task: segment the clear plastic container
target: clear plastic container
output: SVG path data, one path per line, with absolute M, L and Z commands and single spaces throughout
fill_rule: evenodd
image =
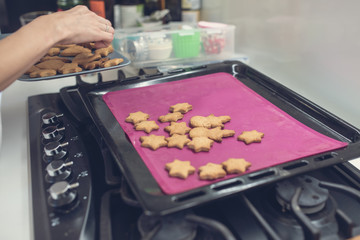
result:
M 135 67 L 157 67 L 167 65 L 174 65 L 189 62 L 193 63 L 216 60 L 223 60 L 230 58 L 234 55 L 234 42 L 235 26 L 222 24 L 206 25 L 199 24 L 193 25 L 189 25 L 185 23 L 172 23 L 167 25 L 157 26 L 150 28 L 138 28 L 116 29 L 113 43 L 114 49 L 125 56 L 130 59 Z
M 149 54 L 149 60 L 162 60 L 170 58 L 172 51 L 173 48 L 172 39 L 167 36 L 166 34 L 161 33 L 159 34 L 151 34 L 151 36 L 147 37 L 147 46 Z

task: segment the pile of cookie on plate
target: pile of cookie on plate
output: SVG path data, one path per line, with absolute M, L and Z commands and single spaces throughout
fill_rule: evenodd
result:
M 160 123 L 170 122 L 170 125 L 163 129 L 169 133 L 170 137 L 161 136 L 149 133 L 160 128 L 158 124 L 154 121 L 149 120 L 149 114 L 140 111 L 129 114 L 125 121 L 133 124 L 136 131 L 143 131 L 151 135 L 140 136 L 141 146 L 149 148 L 155 151 L 161 147 L 175 147 L 182 149 L 186 146 L 196 153 L 210 150 L 214 142 L 221 142 L 222 138 L 235 136 L 235 130 L 224 129 L 224 124 L 231 120 L 231 116 L 216 116 L 212 114 L 208 116 L 193 116 L 190 120 L 190 127 L 187 126 L 186 122 L 176 122 L 183 118 L 186 113 L 193 109 L 189 103 L 179 103 L 169 107 L 169 113 L 158 118 Z M 204 166 L 199 167 L 199 178 L 202 180 L 212 180 L 224 177 L 228 174 L 234 174 L 243 173 L 252 165 L 243 158 L 230 158 L 220 164 L 212 163 L 208 163 Z M 195 168 L 191 165 L 190 161 L 183 161 L 176 159 L 174 161 L 166 164 L 165 169 L 169 171 L 169 176 L 185 179 L 191 174 L 195 173 Z M 242 141 L 248 144 L 261 141 L 265 134 L 254 129 L 250 131 L 243 131 L 236 139 Z
M 34 65 L 29 69 L 25 73 L 31 78 L 54 76 L 54 75 L 61 74 L 77 73 L 86 70 L 92 70 L 96 68 L 105 68 L 114 66 L 118 65 L 124 61 L 122 58 L 115 58 L 111 59 L 107 57 L 107 56 L 114 51 L 112 44 L 105 48 L 95 49 L 95 43 L 86 43 L 84 44 L 77 44 L 61 45 L 57 45 L 49 49 L 49 50 L 45 56 L 41 58 L 39 62 Z

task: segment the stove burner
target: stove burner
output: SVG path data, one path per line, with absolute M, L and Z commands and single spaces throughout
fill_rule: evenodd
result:
M 190 240 L 194 239 L 197 233 L 197 224 L 191 222 L 186 220 L 185 217 L 188 213 L 186 211 L 160 217 L 156 216 L 147 216 L 143 214 L 139 217 L 138 222 L 138 228 L 143 238 L 143 239 L 162 240 Z
M 298 204 L 303 212 L 306 214 L 312 214 L 321 211 L 325 206 L 327 200 L 329 196 L 328 190 L 319 186 L 320 181 L 312 177 L 308 176 L 302 176 L 278 183 L 277 182 L 276 189 L 276 200 L 284 209 L 289 210 L 291 209 L 291 201 L 294 195 L 297 188 L 301 187 L 302 190 L 298 200 Z

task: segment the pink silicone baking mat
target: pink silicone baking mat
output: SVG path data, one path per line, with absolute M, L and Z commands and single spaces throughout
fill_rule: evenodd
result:
M 164 193 L 169 194 L 175 194 L 233 177 L 238 175 L 229 175 L 224 178 L 213 181 L 206 181 L 200 180 L 197 172 L 184 180 L 167 176 L 168 172 L 164 168 L 166 163 L 171 162 L 175 159 L 191 161 L 192 165 L 197 169 L 209 162 L 220 163 L 230 158 L 244 158 L 252 164 L 247 173 L 255 171 L 297 159 L 343 147 L 348 144 L 333 139 L 319 133 L 301 123 L 250 89 L 231 75 L 227 73 L 216 73 L 207 75 L 143 87 L 121 90 L 104 94 L 103 99 L 125 132 Z M 231 121 L 225 124 L 225 129 L 235 130 L 235 137 L 226 138 L 220 143 L 215 142 L 209 152 L 203 152 L 195 153 L 186 147 L 182 149 L 162 147 L 155 151 L 141 147 L 140 136 L 149 135 L 142 131 L 135 131 L 133 124 L 125 122 L 125 118 L 132 112 L 142 111 L 150 115 L 149 120 L 155 120 L 161 126 L 159 130 L 151 132 L 150 134 L 169 136 L 163 129 L 170 123 L 161 123 L 157 120 L 159 116 L 167 114 L 171 105 L 186 102 L 193 106 L 193 110 L 189 111 L 180 122 L 185 121 L 189 126 L 189 121 L 192 116 L 207 116 L 211 114 L 218 116 L 227 115 L 231 116 Z M 247 145 L 236 139 L 241 131 L 256 130 L 265 133 L 261 143 L 255 143 Z

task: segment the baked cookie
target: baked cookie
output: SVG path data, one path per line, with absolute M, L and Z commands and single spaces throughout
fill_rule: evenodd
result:
M 223 128 L 224 126 L 223 124 L 230 121 L 231 119 L 231 117 L 229 116 L 222 116 L 216 117 L 215 115 L 211 114 L 207 117 L 207 118 L 211 125 L 211 128 L 218 127 L 219 127 Z
M 194 128 L 196 127 L 200 127 L 211 128 L 211 123 L 207 117 L 199 116 L 193 116 L 190 120 L 190 126 Z
M 54 46 L 54 47 L 62 49 L 66 49 L 67 48 L 76 46 L 76 44 L 58 44 Z
M 223 162 L 222 163 L 223 166 L 227 173 L 228 174 L 233 174 L 244 173 L 251 165 L 251 163 L 242 158 L 229 158 L 229 159 Z
M 103 58 L 99 59 L 99 60 L 86 63 L 80 63 L 79 65 L 85 69 L 88 70 L 90 70 L 100 67 L 103 62 L 109 60 L 108 58 Z
M 74 73 L 82 71 L 82 68 L 77 65 L 79 64 L 75 63 L 66 63 L 57 71 L 62 74 Z
M 72 61 L 74 63 L 76 63 L 80 65 L 84 64 L 101 59 L 101 56 L 98 54 L 93 54 L 90 52 L 86 52 L 88 53 L 81 53 L 75 56 Z
M 249 144 L 255 142 L 261 142 L 263 137 L 264 137 L 264 133 L 260 132 L 257 131 L 257 130 L 254 130 L 250 131 L 243 131 L 242 134 L 239 135 L 237 139 L 246 143 L 247 144 Z
M 57 74 L 56 70 L 52 69 L 39 69 L 41 70 L 37 70 L 30 73 L 29 75 L 31 78 L 42 77 L 53 76 Z
M 192 105 L 191 105 L 187 103 L 179 103 L 171 106 L 170 107 L 169 111 L 172 112 L 179 112 L 183 114 L 184 114 L 190 111 L 191 109 L 192 111 Z
M 166 164 L 165 167 L 169 172 L 169 176 L 178 178 L 185 179 L 191 174 L 195 173 L 195 167 L 191 166 L 190 161 L 182 161 L 175 159 L 174 161 Z
M 64 62 L 65 63 L 69 63 L 72 61 L 69 58 L 57 56 L 45 56 L 39 60 L 41 61 L 39 62 L 43 62 L 49 60 L 60 60 Z
M 226 173 L 221 164 L 209 163 L 208 163 L 204 166 L 199 167 L 199 176 L 201 180 L 214 180 L 220 178 L 222 178 L 226 176 Z
M 114 47 L 113 49 L 112 45 L 107 46 L 109 47 L 102 48 L 95 50 L 95 54 L 100 54 L 102 57 L 106 57 L 107 56 L 114 51 Z
M 233 130 L 222 130 L 221 127 L 213 128 L 214 129 L 209 129 L 202 127 L 198 127 L 191 129 L 189 133 L 190 138 L 201 137 L 208 137 L 208 138 L 218 142 L 221 142 L 223 137 L 230 137 L 235 135 L 235 131 Z
M 26 74 L 30 74 L 32 72 L 40 70 L 41 69 L 37 67 L 33 65 L 33 66 L 28 69 L 25 73 Z
M 225 129 L 220 130 L 222 131 L 222 133 L 223 136 L 221 137 L 225 138 L 223 137 L 227 138 L 225 137 L 231 137 L 235 135 L 235 131 L 233 130 Z
M 46 60 L 48 61 L 41 62 L 35 65 L 37 67 L 41 69 L 52 69 L 58 71 L 65 63 L 63 61 L 59 60 Z
M 195 137 L 186 145 L 195 152 L 199 152 L 203 151 L 208 152 L 212 146 L 214 141 L 210 139 L 207 137 Z
M 169 132 L 170 136 L 176 134 L 183 135 L 187 133 L 192 129 L 188 127 L 187 126 L 185 122 L 181 122 L 177 123 L 178 122 L 172 122 L 169 124 L 171 125 L 164 128 L 165 131 Z
M 61 48 L 53 47 L 49 49 L 47 53 L 47 55 L 51 56 L 55 56 L 59 55 L 59 54 L 61 50 L 59 49 Z
M 165 140 L 165 136 L 160 136 L 152 134 L 149 136 L 141 136 L 140 139 L 142 148 L 143 147 L 149 148 L 153 150 L 157 150 L 158 148 L 167 146 L 167 141 Z
M 76 45 L 65 49 L 61 51 L 60 55 L 63 56 L 69 57 L 73 57 L 79 54 L 84 53 L 91 53 L 91 50 L 78 45 Z
M 105 61 L 102 63 L 101 63 L 100 67 L 102 68 L 106 68 L 118 65 L 124 61 L 124 59 L 120 58 L 116 58 L 112 59 Z
M 159 117 L 158 120 L 163 123 L 164 122 L 175 122 L 183 118 L 183 114 L 182 114 L 179 112 L 175 112 L 173 113 L 169 113 L 165 115 Z
M 222 142 L 222 138 L 227 137 L 231 137 L 235 135 L 235 131 L 233 130 L 222 130 L 221 127 L 215 127 L 217 128 L 208 129 L 208 138 L 212 139 L 213 140 L 218 142 Z
M 91 42 L 89 43 L 82 43 L 78 45 L 82 46 L 91 50 L 95 49 L 95 43 Z
M 155 121 L 149 121 L 145 120 L 135 124 L 135 130 L 140 131 L 142 131 L 140 130 L 147 132 L 145 133 L 149 133 L 154 130 L 158 130 L 159 128 L 159 127 L 156 123 Z
M 209 129 L 204 127 L 194 127 L 196 128 L 192 128 L 189 133 L 190 138 L 192 138 L 192 139 L 196 137 L 208 137 Z
M 130 113 L 128 117 L 124 120 L 127 122 L 131 123 L 136 124 L 140 122 L 145 121 L 150 117 L 149 114 L 145 113 L 141 111 L 137 111 L 139 112 Z
M 175 134 L 170 137 L 166 138 L 166 139 L 168 142 L 167 147 L 176 147 L 180 149 L 183 149 L 184 146 L 188 144 L 191 140 L 185 135 L 184 135 Z

